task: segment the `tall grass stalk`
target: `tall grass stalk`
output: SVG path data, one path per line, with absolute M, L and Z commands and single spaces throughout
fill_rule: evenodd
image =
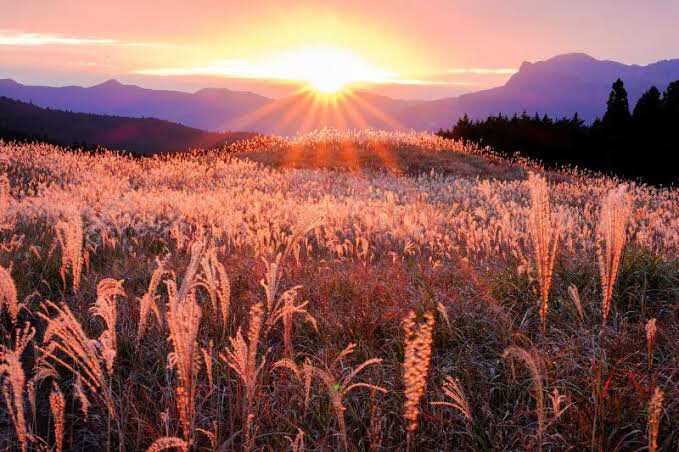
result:
M 533 173 L 529 177 L 528 183 L 531 196 L 531 206 L 528 223 L 530 235 L 533 247 L 533 255 L 536 267 L 541 296 L 539 306 L 539 312 L 541 323 L 541 330 L 545 332 L 549 300 L 549 292 L 552 280 L 554 264 L 562 226 L 561 216 L 553 215 L 550 211 L 549 191 L 546 179 Z
M 205 245 L 201 242 L 197 242 L 192 245 L 190 262 L 178 290 L 174 280 L 166 281 L 169 300 L 168 301 L 167 320 L 169 332 L 169 339 L 173 348 L 168 357 L 168 368 L 176 369 L 179 381 L 176 387 L 176 403 L 186 442 L 190 445 L 193 433 L 195 410 L 195 402 L 197 379 L 200 368 L 201 351 L 197 339 L 201 316 L 201 310 L 196 300 L 195 285 L 195 276 Z
M 457 410 L 464 416 L 466 421 L 470 422 L 473 418 L 470 406 L 458 378 L 454 378 L 450 376 L 447 376 L 442 385 L 442 389 L 444 393 L 451 401 L 449 402 L 432 402 L 431 405 L 439 405 L 448 406 Z
M 66 283 L 66 272 L 70 268 L 72 275 L 72 287 L 74 292 L 78 292 L 80 283 L 83 263 L 83 242 L 84 238 L 82 218 L 79 212 L 71 212 L 66 219 L 58 222 L 55 227 L 57 236 L 62 252 L 62 263 L 60 273 L 65 287 Z
M 165 260 L 156 257 L 156 267 L 151 276 L 148 289 L 144 295 L 138 299 L 140 312 L 137 329 L 137 344 L 138 344 L 146 329 L 149 313 L 153 313 L 160 324 L 161 322 L 160 313 L 158 309 L 156 292 L 163 276 L 167 274 L 167 271 L 165 267 Z
M 9 314 L 13 324 L 16 324 L 17 315 L 20 305 L 17 298 L 17 290 L 13 279 L 10 270 L 0 265 L 0 312 L 5 309 L 6 309 Z
M 17 329 L 14 348 L 10 348 L 0 345 L 0 377 L 3 396 L 5 400 L 11 420 L 14 425 L 21 447 L 22 452 L 27 451 L 28 439 L 29 435 L 26 424 L 24 413 L 24 404 L 23 397 L 25 380 L 25 376 L 21 361 L 21 357 L 26 347 L 32 339 L 35 334 L 35 329 L 27 322 L 22 329 Z
M 664 394 L 662 390 L 658 387 L 656 387 L 654 393 L 651 398 L 648 405 L 648 427 L 649 431 L 648 438 L 648 448 L 649 452 L 655 452 L 657 448 L 658 431 L 661 417 Z
M 263 307 L 262 303 L 256 303 L 249 310 L 249 327 L 247 335 L 248 339 L 246 343 L 239 327 L 235 336 L 230 339 L 230 344 L 221 357 L 236 373 L 241 379 L 245 392 L 242 406 L 243 438 L 244 450 L 251 450 L 253 446 L 253 438 L 250 431 L 252 420 L 254 416 L 253 410 L 259 387 L 258 377 L 266 361 L 264 356 L 258 364 L 257 351 L 260 338 L 260 333 L 262 325 Z
M 404 417 L 406 424 L 407 435 L 409 444 L 418 425 L 419 403 L 424 392 L 431 359 L 432 335 L 435 323 L 434 316 L 431 312 L 425 313 L 423 322 L 418 324 L 416 312 L 411 311 L 406 317 L 403 323 L 405 338 L 405 357 L 403 365 L 404 369 L 405 396 Z
M 518 359 L 522 361 L 529 371 L 533 385 L 536 401 L 536 413 L 538 420 L 538 430 L 537 434 L 538 450 L 542 450 L 543 435 L 545 423 L 544 422 L 544 394 L 543 377 L 535 357 L 530 353 L 524 349 L 516 346 L 508 346 L 503 353 L 502 357 L 509 360 L 513 371 L 514 367 L 512 359 Z
M 63 445 L 64 420 L 65 404 L 64 397 L 58 385 L 53 381 L 53 388 L 49 396 L 49 403 L 54 425 L 56 449 L 57 452 L 61 452 Z
M 628 221 L 632 211 L 632 201 L 626 190 L 626 186 L 622 185 L 616 189 L 611 190 L 601 203 L 599 214 L 599 221 L 596 232 L 597 240 L 597 255 L 600 274 L 602 293 L 602 311 L 603 323 L 605 323 L 608 315 L 613 294 L 614 285 L 623 249 L 625 244 Z

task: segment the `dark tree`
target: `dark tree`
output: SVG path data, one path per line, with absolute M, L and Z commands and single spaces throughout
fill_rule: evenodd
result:
M 649 90 L 642 94 L 635 107 L 632 116 L 635 122 L 640 123 L 657 123 L 660 119 L 662 107 L 661 95 L 659 90 L 653 85 Z
M 676 125 L 679 120 L 679 80 L 670 83 L 664 93 L 662 101 L 663 110 L 663 115 Z
M 629 107 L 628 96 L 621 79 L 617 79 L 612 85 L 612 89 L 607 104 L 607 110 L 603 118 L 603 126 L 611 130 L 622 130 L 622 128 L 627 127 L 631 118 Z
M 629 175 L 645 176 L 646 180 L 657 181 L 658 177 L 657 164 L 662 152 L 661 147 L 663 139 L 662 113 L 662 104 L 660 91 L 653 85 L 649 90 L 642 94 L 633 110 L 631 136 L 625 148 L 626 154 L 623 164 L 625 169 L 624 174 Z M 644 158 L 639 158 L 640 153 L 643 149 Z
M 506 116 L 501 114 L 481 120 L 470 119 L 466 114 L 449 130 L 439 130 L 439 135 L 450 138 L 466 140 L 488 146 L 510 157 L 518 152 L 530 158 L 540 160 L 547 166 L 573 165 L 655 184 L 679 185 L 679 177 L 671 162 L 679 149 L 679 81 L 672 82 L 667 88 L 661 100 L 660 91 L 653 86 L 643 94 L 630 114 L 628 97 L 622 81 L 618 80 L 613 84 L 603 119 L 597 119 L 588 127 L 576 113 L 572 118 L 551 118 L 537 113 L 530 115 L 524 111 L 522 115 Z

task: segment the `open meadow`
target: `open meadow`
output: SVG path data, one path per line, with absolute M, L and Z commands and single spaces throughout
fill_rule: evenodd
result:
M 506 161 L 490 152 L 429 134 L 366 131 L 351 133 L 325 130 L 290 139 L 259 137 L 221 150 L 138 158 L 109 153 L 77 153 L 42 144 L 0 143 L 0 450 L 12 450 L 240 450 L 678 450 L 679 437 L 679 193 L 571 170 L 545 172 L 529 161 Z

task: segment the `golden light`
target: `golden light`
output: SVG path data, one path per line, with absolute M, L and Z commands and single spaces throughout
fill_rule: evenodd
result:
M 375 83 L 386 82 L 397 75 L 373 66 L 356 55 L 342 49 L 330 48 L 307 48 L 301 50 L 290 52 L 282 55 L 277 58 L 274 65 L 287 68 L 288 74 L 285 78 L 307 82 L 311 88 L 325 94 L 337 93 L 352 84 L 363 83 Z
M 157 75 L 219 75 L 242 78 L 294 81 L 305 83 L 311 89 L 321 94 L 328 95 L 340 92 L 349 85 L 385 83 L 395 80 L 398 75 L 374 66 L 356 54 L 343 49 L 328 47 L 309 47 L 285 52 L 270 57 L 252 61 L 244 60 L 219 60 L 210 62 L 207 66 L 195 68 L 165 68 L 137 71 L 139 73 Z
M 322 93 L 326 94 L 330 94 L 337 93 L 345 87 L 347 83 L 340 78 L 336 77 L 318 77 L 320 78 L 311 81 L 310 84 L 313 89 Z

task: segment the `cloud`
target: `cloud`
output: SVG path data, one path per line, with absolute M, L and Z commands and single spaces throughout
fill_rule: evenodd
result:
M 7 30 L 0 30 L 0 46 L 42 46 L 51 45 L 74 46 L 122 46 L 131 47 L 148 46 L 152 44 L 123 42 L 113 39 L 102 39 L 75 37 L 56 34 L 43 33 L 10 32 Z
M 488 75 L 502 75 L 515 74 L 519 70 L 511 68 L 451 68 L 446 72 L 454 74 L 465 74 Z

